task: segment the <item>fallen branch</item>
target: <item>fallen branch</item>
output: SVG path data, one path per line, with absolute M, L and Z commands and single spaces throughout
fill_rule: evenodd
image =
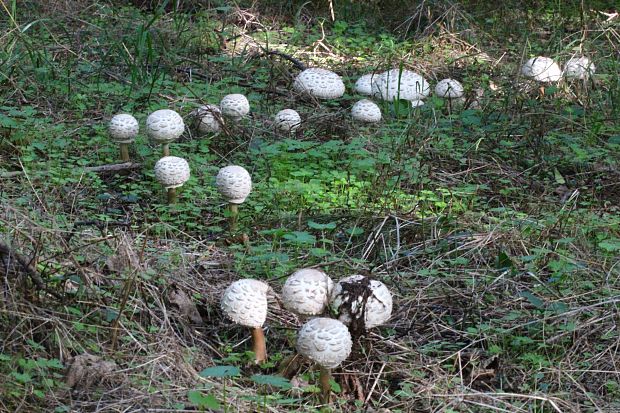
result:
M 141 167 L 141 163 L 125 162 L 127 163 L 113 164 L 108 164 L 104 165 L 80 168 L 72 168 L 71 172 L 75 174 L 81 174 L 91 172 L 101 173 L 108 172 L 115 172 L 120 171 L 137 169 Z M 7 179 L 23 175 L 26 171 L 22 171 L 0 172 L 0 179 Z M 43 170 L 41 171 L 28 171 L 27 173 L 31 175 L 45 175 L 49 174 L 50 170 Z

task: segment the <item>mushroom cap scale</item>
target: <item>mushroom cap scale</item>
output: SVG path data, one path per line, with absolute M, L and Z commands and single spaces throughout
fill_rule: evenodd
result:
M 381 111 L 378 105 L 368 99 L 364 99 L 359 101 L 354 104 L 351 110 L 351 114 L 353 119 L 358 121 L 372 123 L 380 122 L 382 117 Z
M 562 72 L 558 64 L 553 59 L 545 57 L 540 56 L 531 58 L 522 65 L 521 71 L 524 76 L 528 77 L 540 82 L 556 82 L 560 80 L 562 76 Z
M 364 308 L 365 312 L 364 317 L 364 328 L 369 329 L 384 323 L 391 317 L 393 302 L 392 297 L 390 292 L 384 284 L 377 280 L 372 280 L 368 279 L 362 275 L 353 275 L 344 278 L 339 281 L 334 288 L 331 299 L 331 305 L 338 314 L 340 320 L 345 324 L 350 324 L 353 319 L 360 318 L 359 312 Z M 366 288 L 369 288 L 367 300 L 364 307 L 364 297 Z
M 366 74 L 361 76 L 356 82 L 354 86 L 355 91 L 361 94 L 365 95 L 372 96 L 372 82 L 380 75 L 372 73 Z
M 382 99 L 391 101 L 395 99 L 412 100 L 419 100 L 427 97 L 430 93 L 430 85 L 422 76 L 414 72 L 407 70 L 391 69 L 373 78 L 372 87 L 372 95 Z
M 318 68 L 308 68 L 298 74 L 293 83 L 293 87 L 296 91 L 309 94 L 319 99 L 334 99 L 342 96 L 345 91 L 345 86 L 340 76 L 333 72 L 326 69 Z
M 230 94 L 223 97 L 220 103 L 221 112 L 225 116 L 227 116 L 233 119 L 240 119 L 245 116 L 250 112 L 250 107 L 248 99 L 242 94 Z
M 586 79 L 595 73 L 596 67 L 593 62 L 591 62 L 589 58 L 585 57 L 573 57 L 566 62 L 564 68 L 564 74 L 566 78 L 571 79 Z
M 222 297 L 221 303 L 221 307 L 228 318 L 240 325 L 253 328 L 260 328 L 264 324 L 267 314 L 267 294 L 269 287 L 266 283 L 253 279 L 242 279 L 232 283 L 225 291 Z
M 134 141 L 139 131 L 139 125 L 135 117 L 130 114 L 121 113 L 123 114 L 118 114 L 112 117 L 109 124 L 108 129 L 111 139 L 118 143 L 130 143 Z
M 329 318 L 314 318 L 303 325 L 298 334 L 297 343 L 297 351 L 302 355 L 315 362 L 321 366 L 327 368 L 334 368 L 341 364 L 351 353 L 352 343 L 352 339 L 347 327 L 340 321 Z
M 235 165 L 231 165 L 220 169 L 216 177 L 216 184 L 219 191 L 223 196 L 227 198 L 229 203 L 235 204 L 239 204 L 243 203 L 251 191 L 252 185 L 251 176 L 245 168 Z
M 447 98 L 451 99 L 458 98 L 462 97 L 464 93 L 464 89 L 462 85 L 459 81 L 452 79 L 443 79 L 436 84 L 435 91 L 436 95 L 443 98 Z
M 291 132 L 297 129 L 301 124 L 301 118 L 298 112 L 292 109 L 283 109 L 276 114 L 274 118 L 274 122 L 277 128 L 285 132 Z
M 195 110 L 190 114 L 198 120 L 198 124 L 197 128 L 200 133 L 216 133 L 220 131 L 223 121 L 221 118 L 221 111 L 219 107 L 215 105 L 204 105 Z
M 281 296 L 285 308 L 298 314 L 305 315 L 314 315 L 321 314 L 325 309 L 329 302 L 334 283 L 329 276 L 322 271 L 316 269 L 306 268 L 297 271 L 287 278 L 283 287 Z
M 181 186 L 190 178 L 190 168 L 187 161 L 182 158 L 174 156 L 165 156 L 157 161 L 154 168 L 155 178 L 167 189 L 176 188 Z
M 146 121 L 146 130 L 147 134 L 154 142 L 162 144 L 171 142 L 179 138 L 183 134 L 185 126 L 182 117 L 175 111 L 168 109 L 162 109 L 154 112 L 149 115 Z

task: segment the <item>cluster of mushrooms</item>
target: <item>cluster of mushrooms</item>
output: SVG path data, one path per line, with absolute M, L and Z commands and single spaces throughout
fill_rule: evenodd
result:
M 350 355 L 357 328 L 363 331 L 384 324 L 392 315 L 392 296 L 387 287 L 379 281 L 360 275 L 345 277 L 335 284 L 325 272 L 311 268 L 305 268 L 297 271 L 287 278 L 283 286 L 280 298 L 284 307 L 306 321 L 298 332 L 296 347 L 298 353 L 317 364 L 320 370 L 320 388 L 323 402 L 329 403 L 330 389 L 331 369 L 339 366 Z M 267 358 L 266 342 L 262 327 L 266 320 L 267 314 L 269 286 L 264 282 L 253 279 L 242 279 L 232 283 L 224 292 L 221 302 L 221 307 L 226 316 L 237 324 L 251 328 L 253 345 L 252 349 L 257 363 L 264 362 Z M 325 315 L 330 310 L 337 318 L 331 318 Z

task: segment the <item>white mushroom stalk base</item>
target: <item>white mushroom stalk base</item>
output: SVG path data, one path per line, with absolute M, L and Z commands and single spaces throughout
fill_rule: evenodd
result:
M 170 154 L 169 143 L 166 143 L 162 145 L 162 150 L 163 156 L 170 156 Z
M 266 342 L 262 327 L 255 327 L 251 329 L 252 341 L 252 350 L 255 355 L 255 363 L 264 363 L 267 359 Z
M 122 162 L 128 162 L 130 161 L 129 152 L 129 144 L 127 143 L 120 143 L 120 148 L 121 158 Z
M 330 404 L 331 388 L 331 369 L 326 367 L 320 367 L 319 385 L 321 392 L 321 402 L 324 404 Z
M 231 232 L 235 232 L 237 228 L 238 210 L 238 204 L 233 203 L 229 203 L 229 227 Z
M 175 204 L 177 201 L 177 193 L 176 188 L 168 188 L 167 191 L 167 196 L 168 204 Z

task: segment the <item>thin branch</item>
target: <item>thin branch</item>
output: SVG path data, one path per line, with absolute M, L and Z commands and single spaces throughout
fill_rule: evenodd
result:
M 141 163 L 125 162 L 127 163 L 113 164 L 109 164 L 89 167 L 81 168 L 73 168 L 71 171 L 76 174 L 79 174 L 91 172 L 101 173 L 108 172 L 116 172 L 120 171 L 137 169 L 141 167 Z M 12 171 L 10 172 L 4 172 L 0 173 L 0 179 L 8 179 L 23 175 L 26 171 Z M 31 175 L 46 175 L 51 172 L 48 170 L 43 170 L 41 171 L 29 171 L 28 173 Z

